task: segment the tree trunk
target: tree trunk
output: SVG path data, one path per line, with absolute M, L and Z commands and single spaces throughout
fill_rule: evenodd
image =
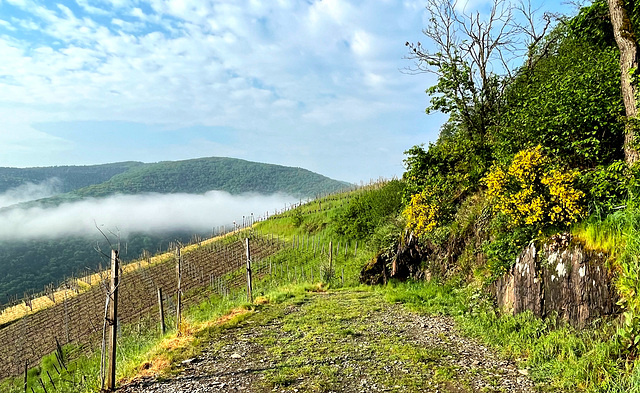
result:
M 632 82 L 631 71 L 638 68 L 638 46 L 631 23 L 624 5 L 624 0 L 608 0 L 609 11 L 614 32 L 615 39 L 620 51 L 621 88 L 627 119 L 628 119 L 625 131 L 624 149 L 625 161 L 630 165 L 638 160 L 638 153 L 632 145 L 634 139 L 635 129 L 634 131 L 635 123 L 633 120 L 637 117 L 638 112 L 635 99 L 636 88 Z

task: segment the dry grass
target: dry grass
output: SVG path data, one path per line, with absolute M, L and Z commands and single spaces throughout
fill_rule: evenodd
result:
M 136 376 L 126 382 L 131 382 L 137 379 L 154 376 L 157 375 L 163 371 L 169 369 L 171 365 L 170 359 L 165 355 L 161 354 L 155 358 L 150 361 L 144 362 L 140 367 Z
M 252 312 L 245 308 L 239 307 L 233 309 L 228 313 L 215 320 L 197 324 L 184 323 L 180 327 L 180 334 L 164 339 L 149 356 L 150 358 L 141 364 L 137 369 L 136 374 L 132 377 L 121 380 L 120 384 L 129 383 L 147 377 L 151 377 L 161 375 L 171 371 L 172 363 L 171 353 L 182 353 L 186 348 L 192 344 L 197 333 L 205 329 L 222 325 L 241 315 Z

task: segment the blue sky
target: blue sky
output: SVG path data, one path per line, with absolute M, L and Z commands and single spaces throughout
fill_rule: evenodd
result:
M 80 165 L 132 160 L 150 162 L 212 156 L 225 156 L 306 168 L 340 180 L 355 182 L 402 175 L 403 152 L 414 145 L 434 141 L 445 116 L 424 114 L 429 99 L 423 91 L 435 81 L 430 74 L 410 75 L 399 71 L 410 65 L 404 42 L 424 41 L 425 1 L 251 0 L 70 0 L 64 1 L 0 0 L 0 166 Z M 556 12 L 573 13 L 573 7 L 550 0 L 533 3 Z M 459 1 L 461 7 L 483 10 L 488 2 L 482 0 Z

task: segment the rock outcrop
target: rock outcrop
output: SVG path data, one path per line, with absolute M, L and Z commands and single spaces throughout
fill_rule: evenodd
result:
M 377 255 L 361 270 L 360 279 L 361 283 L 370 285 L 383 284 L 390 278 L 405 280 L 410 277 L 419 278 L 422 272 L 420 268 L 422 262 L 426 257 L 426 253 L 421 249 L 416 238 L 411 233 L 405 242 L 399 244 L 394 253 L 382 253 Z
M 529 310 L 541 318 L 556 312 L 561 318 L 576 326 L 584 326 L 595 319 L 603 316 L 615 314 L 619 311 L 616 304 L 618 296 L 613 283 L 611 269 L 607 267 L 608 256 L 604 253 L 587 250 L 580 242 L 571 239 L 569 235 L 557 235 L 539 249 L 533 242 L 522 251 L 511 271 L 497 281 L 492 288 L 498 306 L 506 312 L 517 313 Z

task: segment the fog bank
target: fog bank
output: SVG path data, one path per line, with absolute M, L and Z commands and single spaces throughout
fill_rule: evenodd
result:
M 8 190 L 0 194 L 0 208 L 7 207 L 15 204 L 50 197 L 58 193 L 62 182 L 57 178 L 52 178 L 37 184 L 29 182 L 23 184 L 17 187 Z
M 70 235 L 95 236 L 98 232 L 96 225 L 103 231 L 117 232 L 123 237 L 132 232 L 145 232 L 156 233 L 174 230 L 192 230 L 196 232 L 207 232 L 218 226 L 232 224 L 234 220 L 241 224 L 243 216 L 264 216 L 268 210 L 270 215 L 277 209 L 281 209 L 287 204 L 293 203 L 298 200 L 288 195 L 276 194 L 268 196 L 255 194 L 235 195 L 220 191 L 211 191 L 204 194 L 155 194 L 119 195 L 101 199 L 89 199 L 48 208 L 39 207 L 12 209 L 0 212 L 0 240 L 20 240 L 61 237 Z

